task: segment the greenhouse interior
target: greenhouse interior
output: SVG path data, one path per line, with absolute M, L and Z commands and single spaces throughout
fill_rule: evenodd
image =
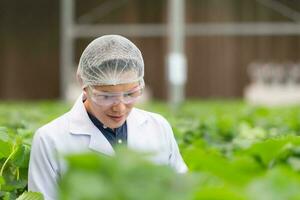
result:
M 296 0 L 88 0 L 39 0 L 23 1 L 0 1 L 0 58 L 2 62 L 0 66 L 0 200 L 94 200 L 98 199 L 115 200 L 265 200 L 277 200 L 300 199 L 300 1 Z

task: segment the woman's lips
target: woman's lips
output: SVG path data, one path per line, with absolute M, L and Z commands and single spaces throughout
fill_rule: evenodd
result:
M 123 119 L 125 115 L 121 115 L 117 116 L 108 115 L 108 117 L 110 117 L 113 121 L 118 122 L 122 121 L 122 119 Z

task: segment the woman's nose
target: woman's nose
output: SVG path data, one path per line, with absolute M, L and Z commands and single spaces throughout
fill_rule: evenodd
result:
M 121 113 L 125 111 L 126 109 L 126 105 L 121 101 L 119 101 L 119 102 L 115 104 L 112 106 L 112 110 L 115 112 L 120 112 Z

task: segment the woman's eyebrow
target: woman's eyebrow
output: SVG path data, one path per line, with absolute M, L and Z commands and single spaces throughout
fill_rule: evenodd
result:
M 104 92 L 105 93 L 113 93 L 111 94 L 118 93 L 125 93 L 123 92 L 127 93 L 125 92 L 130 92 L 138 88 L 139 87 L 141 86 L 139 85 L 137 85 L 135 86 L 130 89 L 124 91 L 118 92 L 109 91 L 109 89 L 104 89 L 98 90 L 94 88 L 95 91 L 100 93 Z
M 115 92 L 107 90 L 100 90 L 102 91 L 96 90 L 96 93 L 100 93 L 101 95 L 101 93 L 114 94 L 123 93 L 130 92 L 136 88 L 132 88 L 134 89 L 127 90 L 125 91 Z

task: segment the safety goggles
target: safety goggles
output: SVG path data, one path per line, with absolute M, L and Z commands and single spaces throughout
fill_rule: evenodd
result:
M 129 91 L 123 92 L 104 92 L 98 91 L 94 88 L 91 86 L 87 87 L 89 88 L 91 100 L 96 104 L 100 106 L 111 106 L 117 104 L 121 102 L 125 104 L 130 104 L 135 103 L 142 94 L 143 93 L 144 85 L 140 85 L 136 87 Z

